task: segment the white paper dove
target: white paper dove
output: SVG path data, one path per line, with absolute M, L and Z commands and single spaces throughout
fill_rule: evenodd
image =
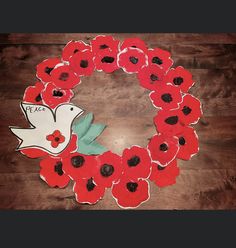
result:
M 64 104 L 60 105 L 54 110 L 44 105 L 38 105 L 25 103 L 21 103 L 21 108 L 26 118 L 31 125 L 31 127 L 27 128 L 14 127 L 10 127 L 11 130 L 21 141 L 17 149 L 18 150 L 25 148 L 37 148 L 45 150 L 52 154 L 58 154 L 62 152 L 67 146 L 71 138 L 72 128 L 72 123 L 75 118 L 81 115 L 84 111 L 80 108 L 72 104 Z

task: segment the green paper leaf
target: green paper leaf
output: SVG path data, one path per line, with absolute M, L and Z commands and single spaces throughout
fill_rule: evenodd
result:
M 103 153 L 108 150 L 108 149 L 101 145 L 97 142 L 95 140 L 103 131 L 105 129 L 106 125 L 100 124 L 92 124 L 93 118 L 93 113 L 90 113 L 85 116 L 75 121 L 72 127 L 74 132 L 77 134 L 78 138 L 78 152 L 83 154 L 90 155 L 97 155 Z
M 76 150 L 80 153 L 87 155 L 96 155 L 101 154 L 108 150 L 108 149 L 98 143 L 99 142 L 94 141 L 88 144 L 84 143 L 83 141 L 79 141 L 78 144 L 78 150 Z
M 87 115 L 77 120 L 75 120 L 75 121 L 72 128 L 73 128 L 73 131 L 77 134 L 78 138 L 79 139 L 80 139 L 86 134 L 90 127 L 93 119 L 93 113 L 88 113 Z
M 106 125 L 102 124 L 92 124 L 89 128 L 87 132 L 81 139 L 82 141 L 83 139 L 84 143 L 87 143 L 88 144 L 95 140 L 103 131 L 105 129 Z

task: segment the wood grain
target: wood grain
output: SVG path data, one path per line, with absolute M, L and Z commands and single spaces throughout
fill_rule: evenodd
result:
M 221 33 L 217 34 L 159 34 L 112 34 L 118 39 L 122 40 L 127 37 L 139 37 L 145 41 L 149 47 L 159 47 L 169 50 L 172 54 L 176 65 L 182 65 L 191 71 L 196 82 L 195 86 L 191 89 L 191 93 L 200 98 L 203 105 L 204 116 L 195 127 L 200 138 L 200 153 L 188 161 L 177 161 L 181 169 L 181 174 L 177 179 L 177 183 L 173 186 L 160 189 L 151 184 L 151 198 L 137 209 L 236 209 L 236 61 L 236 33 L 225 34 Z M 28 126 L 19 106 L 26 87 L 36 82 L 35 71 L 35 66 L 44 59 L 55 56 L 60 56 L 63 46 L 71 39 L 91 40 L 96 34 L 0 34 L 0 97 L 1 101 L 0 118 L 0 209 L 76 209 L 80 210 L 107 209 L 119 209 L 108 189 L 104 199 L 97 204 L 92 206 L 76 203 L 72 191 L 72 183 L 65 189 L 50 189 L 39 177 L 39 159 L 29 159 L 14 150 L 18 143 L 16 139 L 9 131 L 8 125 Z M 96 122 L 106 123 L 108 127 L 99 139 L 102 144 L 108 147 L 114 152 L 121 153 L 124 148 L 134 144 L 145 146 L 150 138 L 155 132 L 152 120 L 156 112 L 148 98 L 148 91 L 141 88 L 135 75 L 128 75 L 119 70 L 112 74 L 108 74 L 96 72 L 90 77 L 83 78 L 81 85 L 76 88 L 73 102 L 90 112 L 94 113 Z

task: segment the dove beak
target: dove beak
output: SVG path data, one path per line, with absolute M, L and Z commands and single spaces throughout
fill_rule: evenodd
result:
M 84 112 L 84 110 L 80 108 L 79 112 L 77 116 L 77 117 L 83 114 Z

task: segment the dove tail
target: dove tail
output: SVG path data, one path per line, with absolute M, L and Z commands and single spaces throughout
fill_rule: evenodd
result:
M 20 142 L 17 148 L 15 149 L 18 150 L 28 145 L 27 143 L 26 145 L 24 141 L 27 139 L 25 137 L 30 134 L 31 129 L 25 129 L 13 127 L 9 127 L 12 133 L 16 136 L 17 136 L 17 137 Z

